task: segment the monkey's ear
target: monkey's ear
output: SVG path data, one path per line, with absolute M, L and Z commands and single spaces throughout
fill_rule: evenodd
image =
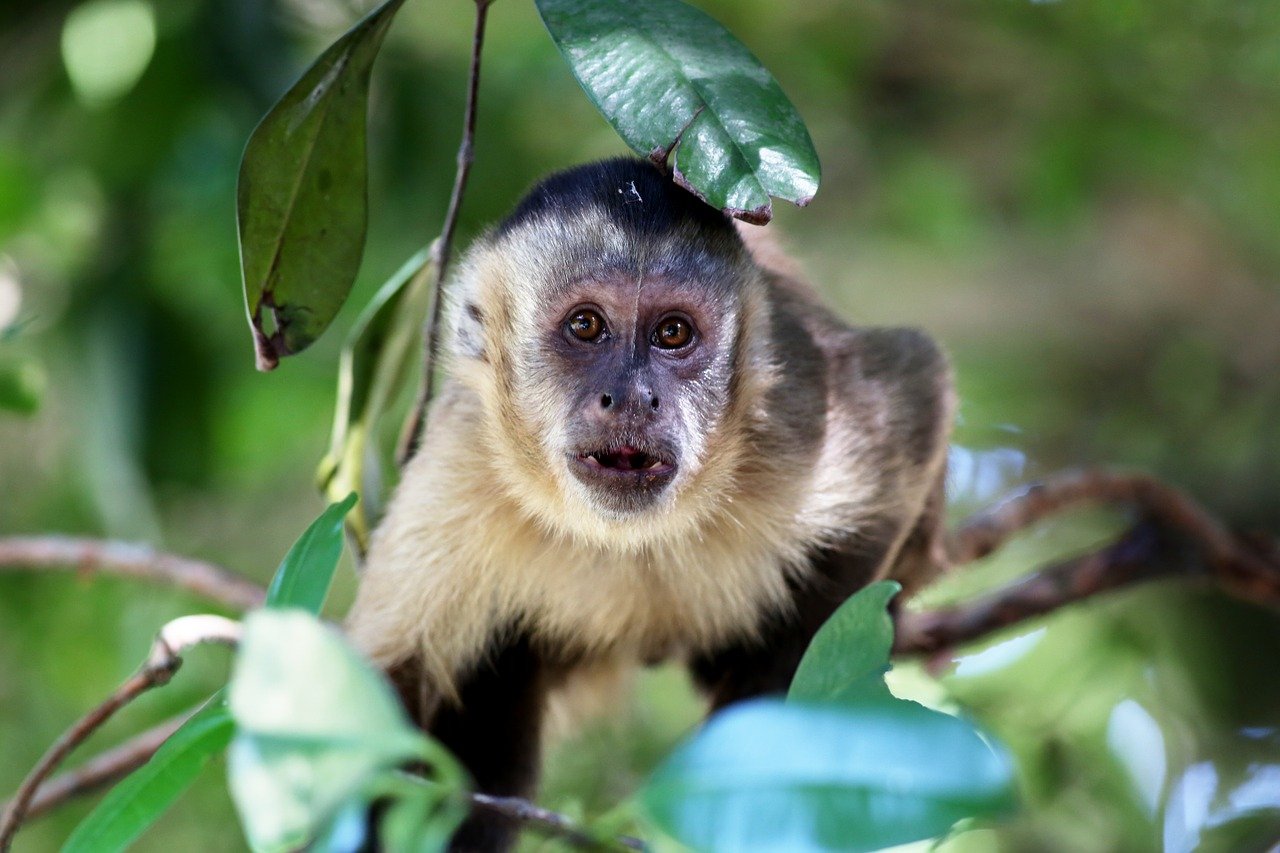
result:
M 463 303 L 458 314 L 453 334 L 455 351 L 457 355 L 482 361 L 486 360 L 484 349 L 485 337 L 485 316 L 476 302 L 468 297 Z

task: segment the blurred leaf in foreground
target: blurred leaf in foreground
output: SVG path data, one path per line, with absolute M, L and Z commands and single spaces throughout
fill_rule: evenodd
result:
M 941 835 L 961 819 L 1002 815 L 1013 808 L 1012 763 L 1003 750 L 989 745 L 968 722 L 908 702 L 890 699 L 860 703 L 788 703 L 775 699 L 761 699 L 737 705 L 712 718 L 698 734 L 677 749 L 655 773 L 640 794 L 649 817 L 680 842 L 700 850 L 769 849 L 796 851 L 823 850 L 873 850 Z

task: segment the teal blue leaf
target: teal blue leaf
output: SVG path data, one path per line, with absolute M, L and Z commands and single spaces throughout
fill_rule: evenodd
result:
M 656 824 L 680 842 L 697 850 L 863 851 L 939 836 L 961 819 L 1006 814 L 1014 805 L 1011 761 L 1002 748 L 990 746 L 970 723 L 908 702 L 889 699 L 860 703 L 796 703 L 764 698 L 736 706 L 716 716 L 660 766 L 640 793 L 641 805 Z

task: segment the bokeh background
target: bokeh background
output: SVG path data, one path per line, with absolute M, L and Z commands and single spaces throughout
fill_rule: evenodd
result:
M 822 189 L 808 210 L 779 209 L 775 226 L 843 313 L 862 322 L 921 325 L 942 340 L 954 358 L 962 400 L 951 491 L 957 514 L 1035 476 L 1067 465 L 1106 464 L 1146 469 L 1188 489 L 1232 524 L 1278 532 L 1280 505 L 1280 5 L 1264 0 L 1096 0 L 952 2 L 948 0 L 699 0 L 769 65 L 807 119 L 825 168 Z M 452 178 L 472 9 L 465 0 L 411 1 L 397 19 L 374 73 L 371 128 L 371 217 L 368 250 L 354 297 L 322 342 L 269 375 L 255 373 L 241 295 L 233 210 L 238 156 L 255 122 L 303 68 L 366 7 L 341 0 L 12 0 L 0 6 L 0 328 L 0 374 L 22 394 L 44 389 L 33 415 L 0 414 L 0 535 L 54 531 L 137 540 L 219 562 L 265 581 L 293 539 L 322 506 L 312 475 L 327 442 L 341 335 L 379 283 L 438 231 Z M 1017 751 L 1028 808 L 999 829 L 979 827 L 945 843 L 952 850 L 1263 850 L 1280 838 L 1280 616 L 1198 588 L 1163 586 L 1133 590 L 1007 632 L 934 671 L 903 665 L 891 676 L 901 693 L 968 709 Z M 0 572 L 0 791 L 6 796 L 54 737 L 134 669 L 163 621 L 209 605 L 180 594 L 114 579 Z M 473 181 L 462 215 L 463 239 L 495 219 L 543 172 L 623 150 L 571 79 L 528 0 L 501 0 L 492 8 Z M 607 812 L 698 718 L 698 705 L 680 674 L 648 672 L 606 722 L 568 740 L 552 755 L 543 800 L 575 815 Z M 929 593 L 933 603 L 966 595 L 1108 537 L 1121 520 L 1087 512 L 1031 532 L 1006 553 Z M 136 849 L 219 850 L 244 847 L 217 765 Z M 197 702 L 226 676 L 225 651 L 197 650 L 172 685 L 131 706 L 88 747 L 91 752 Z M 92 804 L 86 800 L 24 829 L 17 850 L 52 850 Z M 340 616 L 354 583 L 347 567 L 329 609 Z

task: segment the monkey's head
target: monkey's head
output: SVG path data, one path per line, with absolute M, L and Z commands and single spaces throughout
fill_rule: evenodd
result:
M 767 373 L 766 311 L 762 278 L 730 220 L 678 186 L 649 162 L 620 159 L 580 167 L 548 178 L 534 188 L 505 220 L 470 251 L 451 290 L 452 371 L 484 401 L 483 434 L 475 439 L 493 443 L 498 476 L 516 498 L 542 522 L 579 537 L 640 543 L 692 522 L 733 481 L 734 443 L 720 438 L 749 416 L 756 390 L 743 377 Z

